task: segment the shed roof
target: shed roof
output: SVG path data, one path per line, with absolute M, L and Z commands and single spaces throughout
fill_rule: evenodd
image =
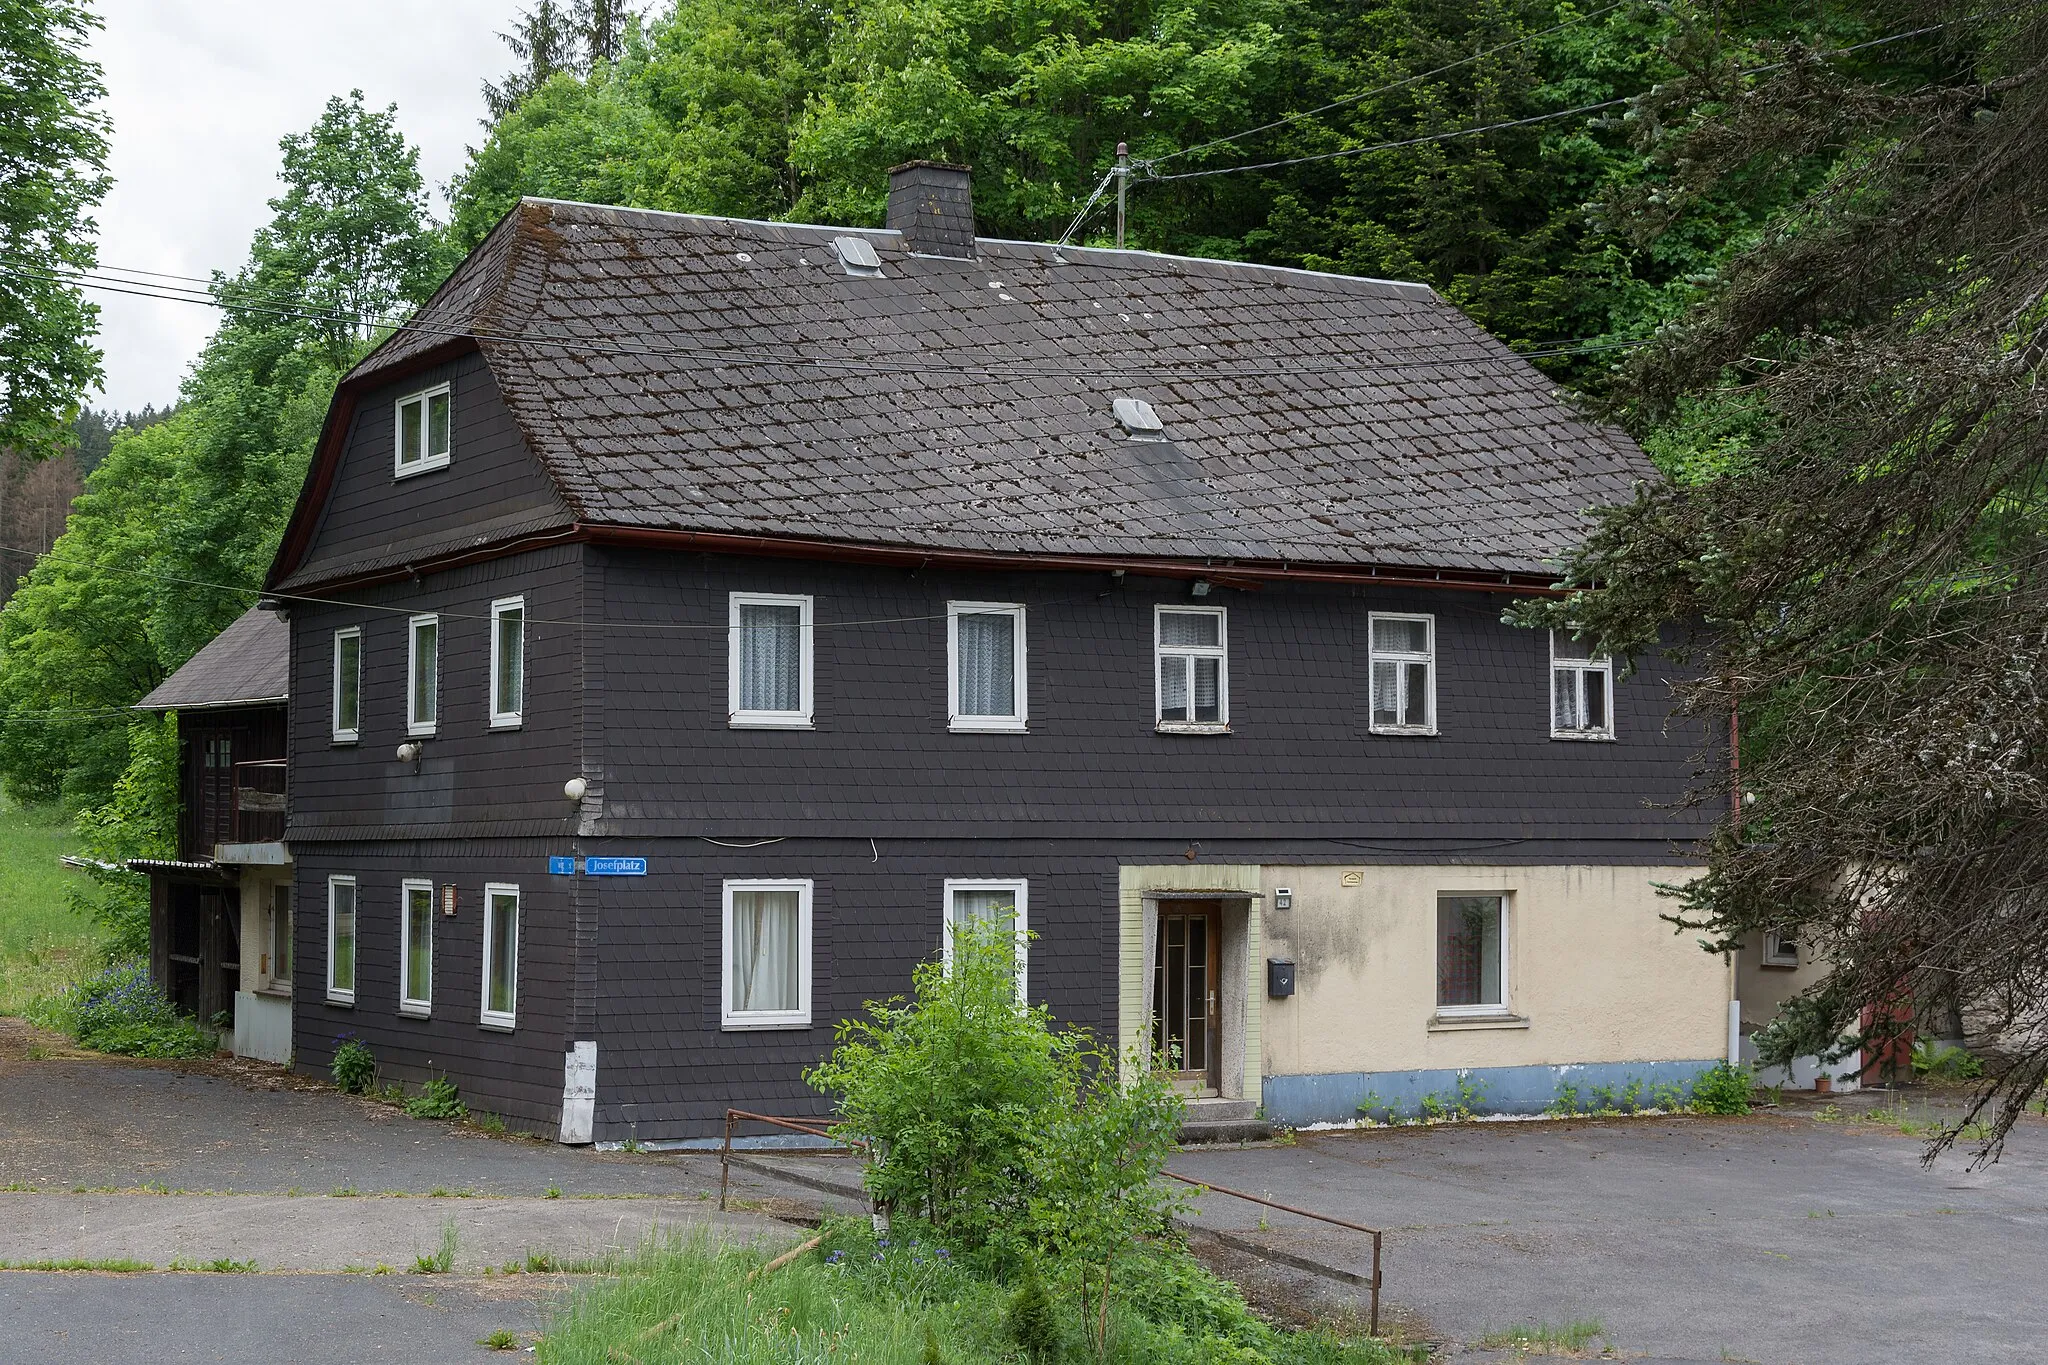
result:
M 278 614 L 252 607 L 194 654 L 184 665 L 135 705 L 140 709 L 161 711 L 198 709 L 286 702 L 288 689 L 290 632 L 287 624 Z
M 979 238 L 974 260 L 910 253 L 898 232 L 755 222 L 527 199 L 492 232 L 413 321 L 364 361 L 343 386 L 368 386 L 474 337 L 528 442 L 579 523 L 952 551 L 1542 574 L 1589 529 L 1588 508 L 1622 499 L 1652 467 L 1627 437 L 1575 414 L 1547 378 L 1426 286 L 1222 261 Z M 854 231 L 875 245 L 881 276 L 848 274 L 833 241 Z M 1117 399 L 1143 400 L 1159 418 L 1160 436 L 1139 440 L 1118 421 Z M 288 577 L 318 510 L 303 503 L 271 581 Z

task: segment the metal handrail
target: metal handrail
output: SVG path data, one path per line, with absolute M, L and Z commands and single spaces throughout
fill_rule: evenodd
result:
M 726 1212 L 734 1129 L 737 1122 L 757 1122 L 786 1129 L 822 1139 L 833 1144 L 836 1150 L 864 1152 L 868 1151 L 867 1144 L 836 1137 L 824 1127 L 822 1120 L 765 1115 L 728 1107 L 726 1112 L 723 1141 L 720 1149 L 721 1163 L 721 1182 L 718 1209 Z
M 1372 1256 L 1372 1270 L 1370 1282 L 1370 1335 L 1379 1336 L 1381 1283 L 1382 1231 L 1331 1216 L 1296 1207 L 1204 1180 L 1195 1179 L 1169 1170 L 1162 1170 L 1162 1175 L 1206 1191 L 1211 1191 L 1284 1212 L 1365 1234 L 1371 1238 Z

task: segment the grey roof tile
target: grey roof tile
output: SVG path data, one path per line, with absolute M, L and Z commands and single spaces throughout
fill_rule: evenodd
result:
M 286 701 L 288 691 L 290 628 L 277 614 L 252 607 L 194 654 L 184 665 L 135 705 L 137 709 L 164 711 Z

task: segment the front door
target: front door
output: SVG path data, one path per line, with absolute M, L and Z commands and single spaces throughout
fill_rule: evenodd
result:
M 1200 1095 L 1217 1095 L 1220 1075 L 1220 906 L 1214 901 L 1161 901 L 1155 955 L 1153 1053 L 1176 1073 L 1177 1086 L 1185 1092 Z

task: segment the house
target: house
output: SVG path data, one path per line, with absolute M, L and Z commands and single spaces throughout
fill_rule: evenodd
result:
M 898 994 L 962 919 L 1017 926 L 1020 991 L 1127 1047 L 1165 1056 L 1215 1109 L 1307 1124 L 1467 1086 L 1489 1109 L 1541 1109 L 1559 1085 L 1680 1079 L 1724 1056 L 1731 970 L 1662 923 L 1656 885 L 1690 877 L 1708 817 L 1673 805 L 1713 737 L 1671 714 L 1658 664 L 1627 680 L 1576 644 L 1502 624 L 1510 599 L 1546 590 L 1592 506 L 1625 498 L 1650 466 L 1626 438 L 1575 416 L 1544 378 L 1425 286 L 1244 264 L 976 237 L 966 170 L 919 162 L 893 172 L 884 230 L 763 223 L 526 199 L 410 321 L 342 380 L 267 584 L 292 626 L 291 841 L 298 899 L 295 1056 L 316 1070 L 352 1035 L 396 1078 L 449 1077 L 471 1105 L 576 1141 L 706 1142 L 727 1110 L 821 1113 L 801 1074 L 863 1002 Z
M 240 1056 L 287 1063 L 292 1056 L 293 871 L 284 837 L 286 802 L 286 720 L 290 640 L 288 627 L 270 612 L 250 608 L 136 705 L 140 710 L 178 713 L 180 807 L 176 858 L 131 861 L 129 866 L 150 876 L 151 975 L 176 1005 L 204 1021 L 231 1021 L 232 1048 Z

